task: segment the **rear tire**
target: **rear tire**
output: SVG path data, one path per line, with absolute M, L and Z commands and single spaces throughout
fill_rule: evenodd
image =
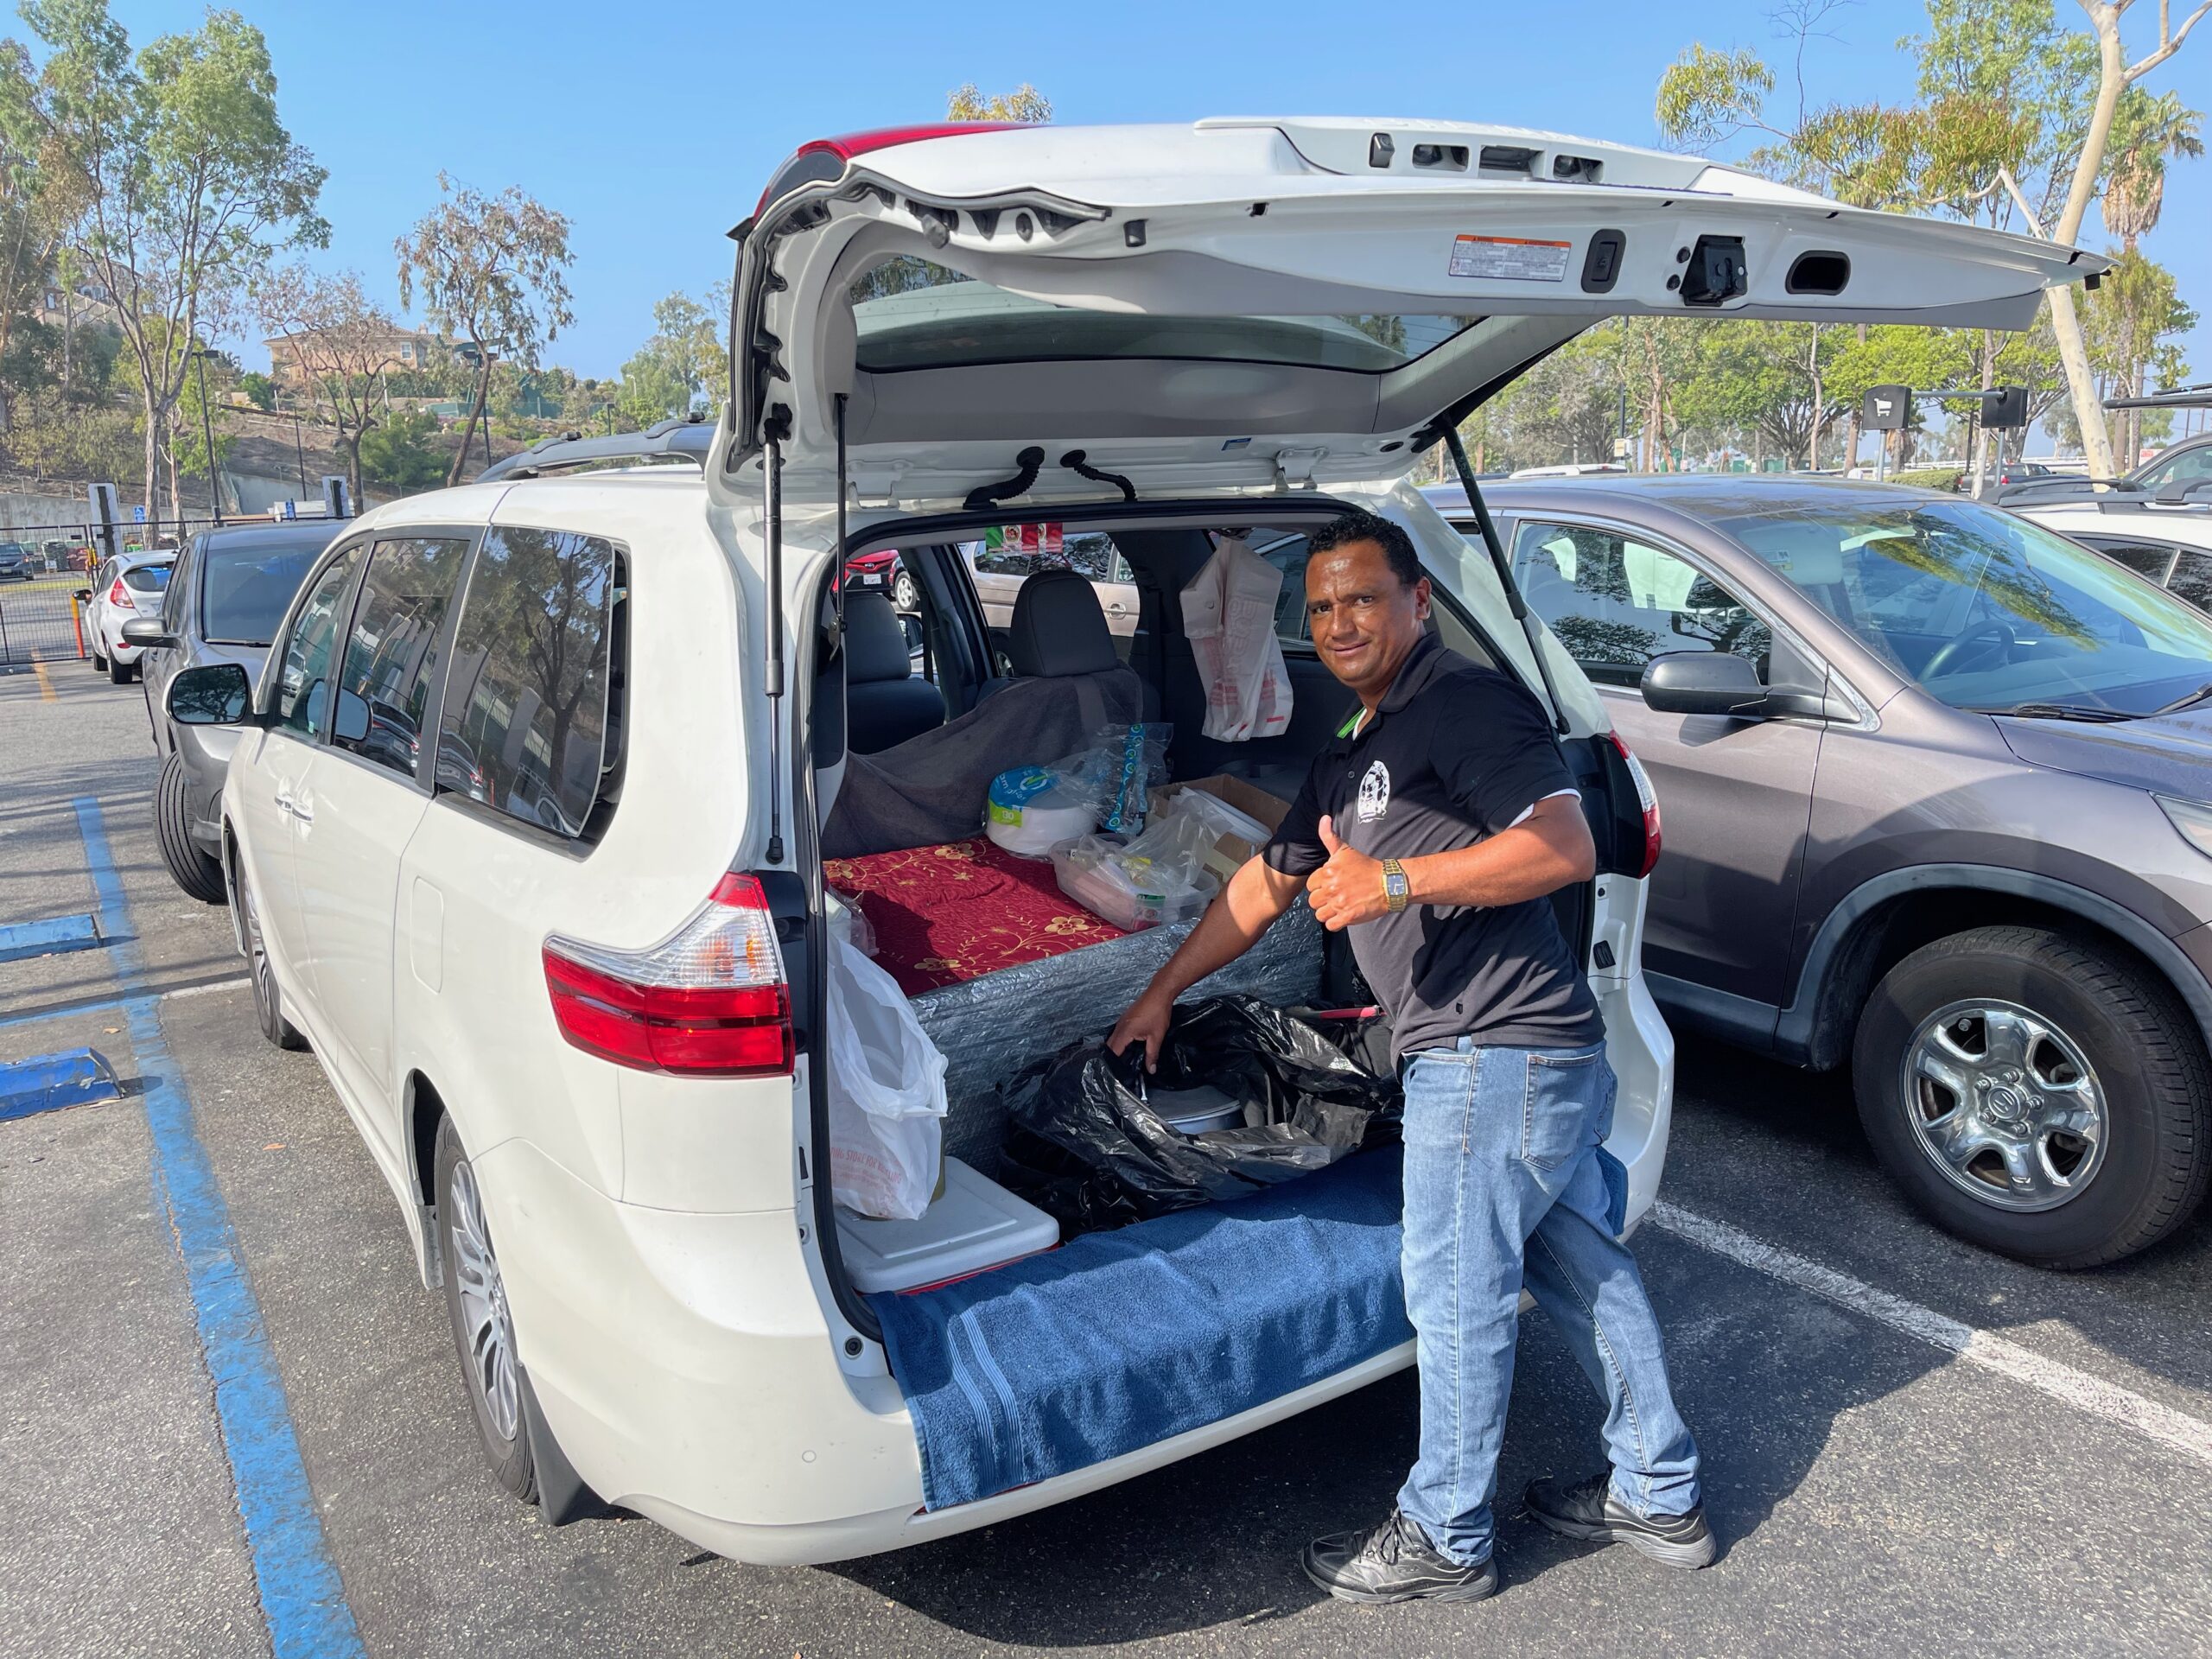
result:
M 310 1046 L 302 1033 L 284 1017 L 281 995 L 267 952 L 257 906 L 245 870 L 236 870 L 236 884 L 243 921 L 242 931 L 246 940 L 257 1018 L 264 1038 L 276 1048 L 291 1052 L 305 1051 Z
M 1853 1048 L 1853 1084 L 1862 1122 L 1877 1154 L 1916 1207 L 1942 1228 L 1976 1244 L 2040 1266 L 2076 1269 L 2114 1262 L 2145 1249 L 2180 1225 L 2202 1202 L 2212 1169 L 2212 1073 L 2194 1023 L 2167 986 L 2131 958 L 2100 943 L 2037 928 L 1997 925 L 1942 938 L 1904 958 L 1875 988 L 1862 1014 Z
M 135 674 L 134 666 L 111 657 L 106 663 L 106 671 L 111 683 L 118 685 L 130 683 Z
M 450 1116 L 441 1118 L 435 1150 L 435 1185 L 448 1319 L 481 1444 L 494 1477 L 507 1493 L 525 1503 L 537 1501 L 537 1471 L 523 1398 L 527 1386 L 521 1370 L 512 1319 L 480 1190 Z
M 163 763 L 156 795 L 155 817 L 158 843 L 165 865 L 180 888 L 188 896 L 207 904 L 222 904 L 226 897 L 220 861 L 203 852 L 191 837 L 186 772 L 181 759 L 173 753 Z

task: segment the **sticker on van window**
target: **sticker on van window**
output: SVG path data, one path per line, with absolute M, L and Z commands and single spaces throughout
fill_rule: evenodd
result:
M 983 537 L 986 550 L 1058 556 L 1065 550 L 1063 526 L 1057 523 L 987 527 Z
M 1449 268 L 1451 276 L 1559 283 L 1566 278 L 1573 245 L 1571 242 L 1464 235 L 1457 236 Z

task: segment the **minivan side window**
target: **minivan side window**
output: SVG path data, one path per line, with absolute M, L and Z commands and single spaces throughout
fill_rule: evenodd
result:
M 327 676 L 339 618 L 338 610 L 354 574 L 361 550 L 358 545 L 346 550 L 318 577 L 294 620 L 281 655 L 276 711 L 279 726 L 310 739 L 327 729 Z
M 429 694 L 438 664 L 436 649 L 469 544 L 465 537 L 378 540 L 370 555 L 339 671 L 334 743 L 410 779 L 416 778 Z
M 1673 554 L 1599 527 L 1532 522 L 1522 524 L 1516 537 L 1512 568 L 1524 599 L 1593 681 L 1633 688 L 1654 656 L 1677 652 L 1726 652 L 1746 658 L 1766 680 L 1772 640 L 1766 625 L 1710 577 Z
M 584 836 L 605 776 L 620 756 L 610 737 L 621 600 L 620 550 L 606 539 L 557 531 L 494 527 L 486 532 L 467 585 L 455 636 L 438 741 L 435 774 L 441 791 L 462 793 L 514 818 L 573 841 Z

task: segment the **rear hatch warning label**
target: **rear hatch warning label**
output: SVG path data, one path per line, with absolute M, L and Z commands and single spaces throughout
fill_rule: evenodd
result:
M 1572 242 L 1462 235 L 1456 238 L 1450 265 L 1451 276 L 1544 282 L 1562 282 L 1567 273 Z

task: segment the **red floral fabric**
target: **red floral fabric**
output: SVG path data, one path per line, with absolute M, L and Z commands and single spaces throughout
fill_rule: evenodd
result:
M 947 844 L 824 861 L 825 882 L 852 901 L 874 930 L 877 961 L 910 995 L 1126 936 L 1060 892 L 1051 861 L 1015 857 L 983 837 Z

